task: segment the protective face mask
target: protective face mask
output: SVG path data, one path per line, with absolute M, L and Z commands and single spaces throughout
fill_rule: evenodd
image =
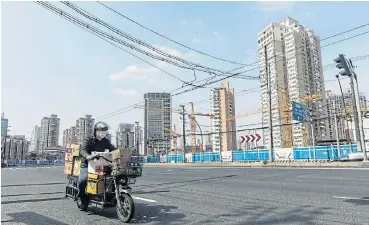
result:
M 99 141 L 100 140 L 106 137 L 107 133 L 107 131 L 96 131 L 96 137 Z

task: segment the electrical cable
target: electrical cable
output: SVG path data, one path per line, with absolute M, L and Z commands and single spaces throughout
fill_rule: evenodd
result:
M 207 82 L 205 84 L 197 86 L 195 89 L 197 89 L 201 87 L 203 87 L 209 84 L 221 81 L 222 80 L 229 78 L 233 76 L 235 76 L 241 73 L 235 73 L 237 74 L 233 74 L 229 76 L 226 76 L 226 77 L 219 80 L 212 81 L 211 83 Z M 350 39 L 367 33 L 369 32 L 366 32 L 358 35 L 357 35 L 332 43 L 322 47 L 321 48 L 334 44 Z M 187 90 L 186 91 L 179 93 L 174 94 L 176 95 L 180 95 L 178 94 L 184 93 L 189 91 L 191 90 Z M 256 68 L 249 70 L 243 72 L 248 72 L 256 69 L 258 68 Z M 241 68 L 244 68 L 242 67 L 238 68 L 237 68 L 231 71 L 237 70 Z M 137 105 L 138 104 L 135 104 L 130 107 Z M 330 36 L 329 38 L 325 38 L 327 39 L 331 38 Z M 255 78 L 257 77 L 253 77 L 251 78 Z M 39 4 L 38 2 L 35 3 Z M 123 110 L 118 110 L 121 111 Z M 63 14 L 62 12 L 61 14 Z
M 215 59 L 234 64 L 250 66 L 243 63 L 236 62 L 224 59 L 219 57 L 213 56 L 195 49 L 178 42 L 153 30 L 147 27 L 128 17 L 110 7 L 99 1 L 97 1 L 97 2 L 106 8 L 114 12 L 124 18 L 147 30 L 161 37 L 170 41 L 183 47 L 198 53 Z
M 100 19 L 83 9 L 77 6 L 72 3 L 65 1 L 60 2 L 64 4 L 86 18 L 107 28 L 117 34 L 129 40 L 145 47 L 159 54 L 167 57 L 173 59 L 177 60 L 181 62 L 190 66 L 194 66 L 194 69 L 198 67 L 201 68 L 205 69 L 209 71 L 214 71 L 220 73 L 225 73 L 225 71 L 220 70 L 208 67 L 186 60 L 182 58 L 166 52 L 159 49 L 149 44 L 130 35 L 115 27 Z M 204 69 L 200 71 L 204 72 Z

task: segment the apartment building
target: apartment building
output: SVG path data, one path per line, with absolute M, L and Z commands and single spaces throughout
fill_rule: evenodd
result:
M 211 139 L 214 152 L 229 151 L 237 149 L 236 131 L 236 124 L 234 119 L 235 113 L 235 106 L 234 89 L 229 86 L 231 85 L 227 82 L 224 82 L 220 88 L 215 88 L 210 91 L 210 114 L 212 115 L 211 120 L 212 137 Z
M 83 140 L 87 137 L 93 136 L 94 126 L 95 120 L 91 115 L 87 115 L 84 117 L 82 117 L 76 120 L 76 132 L 77 142 L 78 144 L 82 144 Z
M 327 139 L 336 139 L 336 134 L 335 132 L 336 126 L 333 115 L 337 115 L 341 117 L 338 121 L 337 120 L 338 134 L 340 139 L 346 139 L 349 133 L 351 140 L 356 141 L 356 136 L 355 127 L 353 121 L 353 112 L 352 108 L 353 104 L 353 96 L 350 87 L 339 94 L 336 94 L 329 90 L 326 92 L 327 106 L 326 104 L 328 117 L 327 126 Z M 366 97 L 363 93 L 359 93 L 359 99 L 361 111 L 367 111 L 367 102 Z M 350 115 L 352 120 L 348 120 L 348 122 L 342 118 L 342 116 L 346 114 L 346 111 Z
M 308 125 L 300 124 L 292 126 L 292 132 L 287 130 L 285 126 L 277 126 L 284 123 L 284 110 L 281 106 L 286 98 L 289 103 L 292 101 L 297 101 L 301 98 L 315 94 L 321 95 L 321 101 L 308 103 L 308 107 L 312 113 L 313 118 L 320 118 L 326 115 L 326 103 L 320 46 L 320 41 L 313 31 L 304 27 L 297 21 L 289 17 L 278 23 L 272 23 L 264 29 L 258 34 L 258 52 L 260 63 L 261 96 L 262 108 L 268 109 L 268 77 L 270 77 L 271 93 L 272 115 L 273 133 L 273 141 L 274 147 L 284 147 L 288 141 L 288 137 L 291 137 L 292 145 L 297 147 L 304 145 L 304 132 L 307 131 L 311 141 L 311 131 Z M 319 120 L 314 125 L 316 140 L 325 139 L 326 133 L 326 126 L 324 120 Z M 262 122 L 266 127 L 269 123 L 268 110 L 264 110 L 262 114 Z M 270 141 L 267 129 L 264 129 L 263 139 L 264 145 L 269 146 Z
M 63 131 L 63 147 L 66 147 L 71 144 L 76 144 L 78 143 L 77 134 L 77 127 L 75 126 L 70 127 L 70 128 Z
M 53 114 L 49 117 L 44 117 L 41 121 L 41 146 L 39 150 L 39 154 L 43 154 L 46 148 L 49 147 L 55 147 L 59 145 L 59 136 L 60 118 L 57 117 L 57 115 Z
M 39 152 L 41 145 L 41 127 L 37 125 L 35 125 L 32 130 L 31 137 L 31 141 L 29 151 L 31 152 L 35 152 L 35 153 Z
M 135 145 L 135 134 L 134 129 L 135 125 L 134 124 L 120 123 L 119 123 L 117 128 L 116 135 L 117 148 L 133 148 Z
M 171 150 L 171 137 L 169 129 L 171 129 L 172 119 L 172 114 L 171 109 L 172 101 L 170 93 L 145 93 L 144 96 L 145 105 L 144 120 L 144 154 L 147 155 L 148 153 L 148 148 L 149 148 L 156 153 L 160 152 L 167 152 Z

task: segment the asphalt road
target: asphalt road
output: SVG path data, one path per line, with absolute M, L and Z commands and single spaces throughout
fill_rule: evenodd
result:
M 138 224 L 222 224 L 253 224 L 258 225 L 273 224 L 356 224 L 360 225 L 369 224 L 369 170 L 361 169 L 308 169 L 274 168 L 172 168 L 144 168 L 144 174 L 132 187 L 136 205 L 136 214 L 132 222 Z M 1 170 L 1 222 L 8 225 L 15 224 L 40 225 L 45 224 L 61 225 L 68 224 L 95 224 L 122 224 L 117 218 L 114 209 L 101 210 L 92 207 L 89 212 L 82 212 L 77 209 L 75 202 L 64 197 L 66 178 L 61 167 L 41 168 L 5 168 Z

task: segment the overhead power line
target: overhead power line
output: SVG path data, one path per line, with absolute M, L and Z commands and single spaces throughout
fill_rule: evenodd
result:
M 103 26 L 117 34 L 129 40 L 147 48 L 154 52 L 158 54 L 169 58 L 175 60 L 179 61 L 184 64 L 193 67 L 185 67 L 181 66 L 177 63 L 173 65 L 179 66 L 186 69 L 198 70 L 202 72 L 207 72 L 216 74 L 217 73 L 227 73 L 227 72 L 217 69 L 201 65 L 184 59 L 173 54 L 168 53 L 145 42 L 136 38 L 104 21 L 95 16 L 83 9 L 70 2 L 64 1 L 60 2 L 67 6 L 84 17 L 94 22 Z M 174 61 L 170 60 L 172 65 Z M 150 57 L 154 57 L 150 53 Z M 134 50 L 139 51 L 138 48 Z M 132 47 L 125 44 L 128 47 Z M 146 52 L 147 55 L 150 52 Z
M 234 64 L 249 66 L 243 63 L 236 62 L 234 61 L 228 60 L 218 57 L 211 55 L 195 49 L 178 42 L 151 29 L 147 27 L 128 17 L 103 3 L 99 1 L 96 2 L 100 4 L 102 4 L 101 5 L 115 13 L 128 20 L 145 29 L 161 37 L 170 41 L 183 47 L 198 53 L 215 59 Z
M 245 73 L 259 68 L 252 68 L 254 69 L 244 71 L 237 73 L 229 75 L 226 75 L 223 79 L 213 80 L 213 77 L 205 79 L 205 83 L 200 85 L 195 85 L 195 88 L 187 90 L 174 94 L 174 96 L 177 95 L 191 91 L 196 89 L 204 87 L 209 85 L 229 78 L 233 78 L 243 73 Z M 65 11 L 59 10 L 51 4 L 45 3 L 36 2 L 36 3 L 41 5 L 46 8 L 58 15 L 63 17 L 63 14 L 67 14 Z M 367 32 L 335 42 L 322 47 L 322 48 L 327 46 L 341 42 L 367 33 L 369 32 Z M 128 109 L 135 106 L 138 104 L 142 104 L 140 103 L 142 102 L 138 103 L 120 110 L 117 110 L 116 113 L 121 114 L 119 112 L 125 111 L 129 111 L 135 109 Z M 227 72 L 225 73 L 229 73 L 233 71 L 238 70 L 245 67 L 246 66 L 242 66 L 242 67 L 237 68 Z M 188 86 L 189 85 L 194 86 L 193 83 L 187 82 L 180 80 Z M 259 79 L 258 77 L 254 76 L 249 76 L 246 78 L 251 79 Z M 87 24 L 87 26 L 83 27 L 88 29 L 91 25 Z M 109 38 L 114 36 L 109 35 L 105 38 Z M 174 90 L 173 91 L 184 88 L 182 87 L 184 86 L 181 87 Z M 256 62 L 252 64 L 255 64 L 259 62 L 259 61 Z M 105 40 L 107 39 L 105 39 L 99 36 L 101 38 Z M 328 39 L 332 37 L 329 37 L 325 39 Z M 51 6 L 53 8 L 50 8 L 50 4 Z M 199 82 L 195 82 L 197 83 L 201 82 L 200 80 Z M 81 27 L 81 24 L 78 25 Z M 112 116 L 116 115 L 118 114 L 115 114 Z M 71 21 L 70 19 L 67 20 Z M 208 81 L 212 80 L 211 82 Z M 75 21 L 74 24 L 76 24 Z M 113 113 L 108 113 L 111 114 Z
M 237 73 L 235 74 L 229 75 L 223 78 L 202 84 L 203 85 L 199 85 L 196 87 L 179 92 L 174 94 L 173 96 L 175 96 L 181 94 L 198 89 L 200 86 L 201 88 L 211 84 L 216 83 L 223 80 L 230 78 L 231 78 L 235 75 L 239 75 Z M 341 40 L 331 43 L 328 44 L 321 47 L 321 49 L 325 47 L 329 46 L 345 41 L 362 35 L 367 34 L 369 33 L 369 31 L 368 31 L 346 38 L 345 38 Z M 247 72 L 255 70 L 260 68 L 260 65 L 259 67 L 248 70 Z M 275 64 L 276 63 L 282 61 L 283 59 L 279 60 L 276 60 Z M 297 50 L 301 49 L 301 47 L 299 48 L 297 48 L 296 51 L 297 53 Z M 300 55 L 303 53 L 298 53 L 300 54 L 296 54 L 296 55 Z M 257 61 L 260 62 L 260 61 L 261 60 Z

